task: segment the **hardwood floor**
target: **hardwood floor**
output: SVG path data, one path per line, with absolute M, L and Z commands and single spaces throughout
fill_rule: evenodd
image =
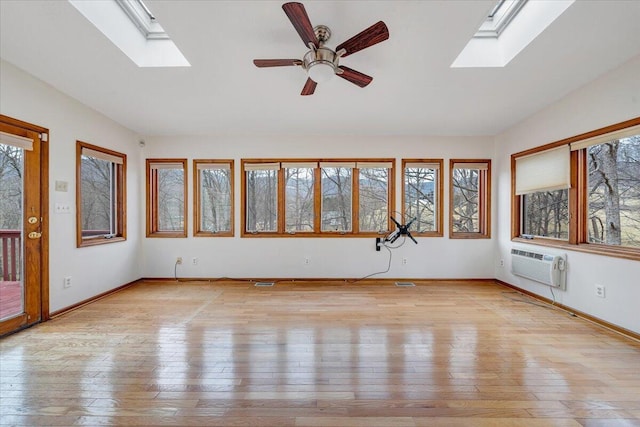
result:
M 356 283 L 277 283 L 273 288 L 259 288 L 247 283 L 216 282 L 142 283 L 0 341 L 0 424 L 25 426 L 100 425 L 258 426 L 537 426 L 640 426 L 640 344 L 558 310 L 537 305 L 534 300 L 492 282 L 443 282 L 400 288 L 388 282 L 372 281 Z

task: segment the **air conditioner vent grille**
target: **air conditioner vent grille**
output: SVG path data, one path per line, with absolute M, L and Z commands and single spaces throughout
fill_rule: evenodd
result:
M 563 290 L 566 288 L 566 255 L 548 254 L 524 250 L 523 249 L 511 248 L 511 271 L 513 274 L 545 284 L 549 286 L 559 288 Z

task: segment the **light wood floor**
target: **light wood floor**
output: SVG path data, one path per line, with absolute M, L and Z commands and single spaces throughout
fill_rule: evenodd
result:
M 563 312 L 530 304 L 535 301 L 491 282 L 446 282 L 399 289 L 390 283 L 372 282 L 277 284 L 272 288 L 257 288 L 247 283 L 142 283 L 43 324 L 0 340 L 0 412 L 2 425 L 44 426 L 73 425 L 284 426 L 640 426 L 640 344 Z

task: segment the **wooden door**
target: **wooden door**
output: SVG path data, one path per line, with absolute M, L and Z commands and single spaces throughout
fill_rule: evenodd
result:
M 46 207 L 47 198 L 47 151 L 48 130 L 0 115 L 0 191 L 7 194 L 0 194 L 0 277 L 0 335 L 4 335 L 47 319 L 49 315 L 48 305 L 47 242 L 48 220 Z

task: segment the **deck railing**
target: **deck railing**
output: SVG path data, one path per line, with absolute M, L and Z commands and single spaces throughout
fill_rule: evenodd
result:
M 5 281 L 19 281 L 21 272 L 20 270 L 21 244 L 21 234 L 20 230 L 0 230 L 0 280 Z

